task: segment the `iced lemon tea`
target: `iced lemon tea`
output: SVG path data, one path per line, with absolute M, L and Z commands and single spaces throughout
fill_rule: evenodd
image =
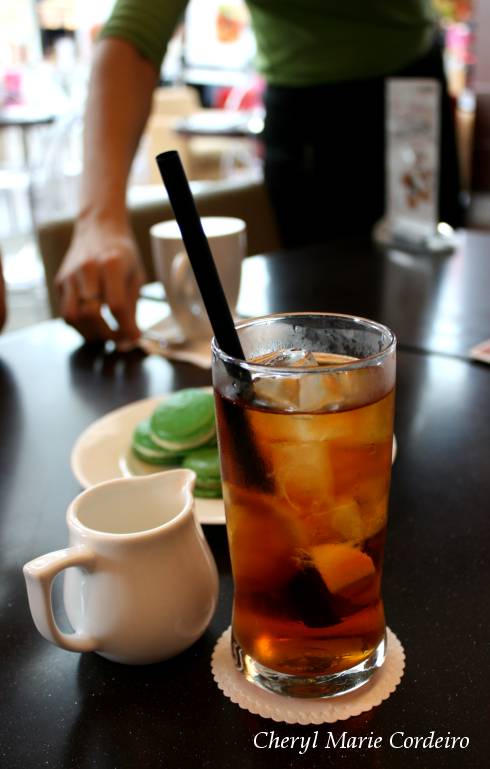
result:
M 248 367 L 234 372 L 234 363 L 215 360 L 214 371 L 219 439 L 228 533 L 235 589 L 232 630 L 235 659 L 248 678 L 270 689 L 298 696 L 331 696 L 361 686 L 383 662 L 385 651 L 385 620 L 380 588 L 391 467 L 394 390 L 394 341 L 389 331 L 367 321 L 351 320 L 341 316 L 303 315 L 259 320 L 246 325 L 257 329 L 257 342 L 249 329 L 244 335 Z M 273 326 L 279 339 L 287 339 L 288 348 L 277 348 Z M 369 324 L 369 333 L 362 335 L 358 323 Z M 312 316 L 315 320 L 315 334 L 307 333 Z M 268 338 L 276 352 L 263 352 Z M 340 327 L 334 335 L 335 318 L 340 319 Z M 385 334 L 384 347 L 376 334 Z

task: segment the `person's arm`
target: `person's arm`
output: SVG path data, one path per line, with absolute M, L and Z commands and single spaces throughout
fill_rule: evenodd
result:
M 143 278 L 143 270 L 129 224 L 125 201 L 127 180 L 135 152 L 151 108 L 152 96 L 158 74 L 153 63 L 141 55 L 132 44 L 121 39 L 105 38 L 97 44 L 89 88 L 85 119 L 84 146 L 84 163 L 81 192 L 81 206 L 71 244 L 56 279 L 60 295 L 61 315 L 88 340 L 105 339 L 130 340 L 139 336 L 135 318 L 136 301 Z M 106 302 L 119 325 L 118 331 L 112 331 L 101 316 L 101 305 Z

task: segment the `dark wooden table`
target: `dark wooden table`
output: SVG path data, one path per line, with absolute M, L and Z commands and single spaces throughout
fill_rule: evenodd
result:
M 414 256 L 398 251 L 379 252 L 371 243 L 363 241 L 335 242 L 245 260 L 239 309 L 245 314 L 260 315 L 274 312 L 311 310 L 348 313 L 375 319 L 395 330 L 399 343 L 407 349 L 453 355 L 466 356 L 472 346 L 490 337 L 490 234 L 462 230 L 458 235 L 459 246 L 453 254 L 444 256 Z M 262 285 L 268 286 L 266 291 L 259 290 Z
M 175 121 L 173 128 L 180 135 L 189 137 L 204 136 L 222 138 L 243 138 L 256 139 L 261 133 L 263 129 L 263 117 L 252 110 L 247 111 L 216 109 L 204 109 Z
M 399 340 L 396 430 L 400 447 L 393 475 L 384 593 L 388 622 L 406 646 L 407 664 L 404 679 L 390 699 L 369 713 L 331 726 L 305 727 L 274 723 L 243 711 L 223 697 L 211 678 L 209 660 L 215 641 L 230 621 L 232 590 L 224 526 L 204 527 L 220 570 L 220 600 L 214 619 L 202 639 L 175 660 L 145 668 L 122 667 L 93 654 L 79 656 L 51 646 L 36 632 L 29 614 L 21 567 L 28 559 L 66 545 L 65 509 L 80 489 L 69 468 L 69 451 L 80 432 L 98 416 L 130 401 L 187 386 L 209 384 L 210 373 L 135 352 L 124 356 L 82 346 L 80 337 L 60 321 L 51 321 L 0 339 L 0 410 L 3 439 L 0 445 L 1 628 L 0 643 L 0 756 L 6 769 L 38 769 L 44 766 L 65 769 L 159 767 L 241 767 L 320 767 L 331 766 L 441 769 L 486 769 L 490 752 L 488 691 L 490 578 L 489 473 L 490 371 L 486 366 L 456 357 L 483 335 L 488 312 L 483 302 L 484 270 L 463 265 L 461 286 L 468 285 L 468 309 L 477 310 L 475 327 L 464 313 L 451 351 L 442 345 L 430 355 L 429 304 L 437 303 L 431 317 L 442 319 L 433 282 L 408 326 L 389 295 L 389 281 L 406 273 L 402 263 L 390 270 L 344 253 L 345 264 L 338 253 L 328 266 L 317 256 L 317 270 L 307 269 L 307 253 L 248 261 L 251 312 L 307 308 L 351 311 L 386 319 L 387 302 L 398 321 Z M 403 731 L 406 737 L 431 734 L 469 737 L 467 750 L 407 750 L 390 747 L 390 734 Z M 293 749 L 260 750 L 253 745 L 254 736 L 263 730 L 282 736 L 310 736 L 319 731 L 318 747 L 301 756 Z M 324 749 L 328 733 L 382 736 L 381 749 Z M 443 280 L 454 261 L 440 262 L 441 284 Z M 351 279 L 346 284 L 338 277 L 342 272 Z M 469 275 L 475 278 L 471 296 Z
M 36 127 L 48 125 L 54 122 L 56 118 L 55 114 L 51 112 L 42 112 L 36 111 L 20 106 L 14 106 L 0 109 L 0 128 L 19 128 L 25 130 Z

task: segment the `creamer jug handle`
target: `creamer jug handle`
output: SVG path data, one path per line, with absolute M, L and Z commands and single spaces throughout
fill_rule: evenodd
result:
M 98 645 L 95 638 L 81 632 L 65 633 L 59 629 L 54 616 L 52 602 L 52 586 L 54 578 L 64 569 L 76 566 L 90 571 L 94 565 L 96 556 L 89 548 L 83 545 L 79 545 L 46 554 L 35 559 L 24 565 L 23 569 L 27 590 L 30 610 L 35 624 L 39 632 L 50 642 L 66 650 L 78 652 L 94 651 Z

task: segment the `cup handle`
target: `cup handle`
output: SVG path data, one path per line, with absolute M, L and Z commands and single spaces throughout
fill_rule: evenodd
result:
M 193 275 L 189 260 L 185 251 L 181 251 L 174 256 L 171 267 L 171 282 L 175 293 L 179 301 L 184 303 L 185 307 L 195 312 L 195 306 L 199 299 L 199 295 L 197 291 L 195 283 L 192 279 Z
M 67 568 L 76 566 L 89 570 L 93 567 L 95 560 L 95 554 L 84 545 L 80 545 L 45 554 L 31 561 L 24 565 L 23 570 L 26 583 L 29 605 L 36 629 L 50 642 L 66 650 L 78 652 L 95 651 L 97 643 L 95 638 L 80 632 L 68 634 L 61 631 L 58 626 L 54 617 L 51 594 L 53 581 L 57 574 Z

